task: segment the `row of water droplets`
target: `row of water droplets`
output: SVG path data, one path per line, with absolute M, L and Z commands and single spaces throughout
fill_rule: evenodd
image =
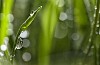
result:
M 26 29 L 24 32 L 23 30 L 19 36 L 17 44 L 15 47 L 15 50 L 20 49 L 19 50 L 23 47 L 26 48 L 28 48 L 30 44 L 30 41 L 27 39 L 29 35 L 29 33 Z M 11 58 L 10 59 L 11 61 L 14 56 L 15 58 L 15 52 L 14 50 L 14 54 L 12 51 L 13 55 L 12 53 L 11 56 L 10 55 Z
M 28 21 L 29 18 L 29 21 L 31 17 L 35 17 L 34 16 L 37 12 L 38 11 L 43 7 L 41 6 L 36 10 L 31 12 L 29 17 L 28 18 L 20 27 L 18 31 L 17 34 L 18 32 L 17 36 L 18 34 L 18 37 L 16 37 L 15 42 L 16 43 L 15 50 L 17 49 L 21 49 L 23 46 L 23 39 L 28 37 L 29 33 L 27 30 L 24 30 L 23 32 L 23 28 L 26 29 L 31 23 L 32 22 Z M 29 22 L 29 23 L 28 24 L 28 22 Z M 21 32 L 20 33 L 20 31 L 21 31 Z
M 8 32 L 7 35 L 4 39 L 4 41 L 2 45 L 0 47 L 0 58 L 6 55 L 5 54 L 4 52 L 7 50 L 8 50 L 9 41 L 9 39 L 10 41 L 9 36 L 13 36 L 14 33 L 13 28 L 13 24 L 14 18 L 13 14 L 8 14 L 7 18 L 8 16 L 8 23 L 9 21 L 8 26 L 8 30 L 7 28 Z M 22 47 L 27 48 L 30 46 L 30 41 L 26 38 L 29 36 L 29 32 L 26 30 L 24 31 L 22 31 L 19 37 L 21 38 L 18 40 L 23 42 L 23 44 L 21 46 L 20 44 L 16 46 L 16 49 L 21 49 Z M 31 58 L 31 54 L 27 52 L 23 53 L 22 57 L 24 61 L 29 61 Z M 1 18 L 5 15 L 3 13 L 0 13 L 0 18 Z M 10 55 L 9 53 L 10 57 L 14 57 L 15 55 L 16 54 Z M 24 38 L 26 39 L 21 39 Z M 19 41 L 19 43 L 20 43 L 20 42 Z M 11 60 L 11 59 L 10 58 L 10 60 Z
M 100 16 L 100 8 L 99 10 L 99 14 L 97 20 L 98 21 L 95 21 L 96 17 L 96 13 L 97 7 L 96 5 L 94 8 L 94 13 L 93 17 L 92 28 L 91 26 L 92 29 L 90 35 L 89 42 L 91 42 L 93 34 L 97 34 L 100 35 L 100 20 L 99 22 Z M 96 30 L 93 31 L 93 25 L 96 29 Z M 95 25 L 97 26 L 94 26 Z M 96 33 L 93 33 L 94 32 Z
M 68 33 L 68 27 L 71 28 L 73 27 L 73 8 L 71 6 L 71 1 L 69 0 L 67 2 L 68 4 L 67 5 L 69 6 L 66 10 L 62 10 L 59 15 L 59 18 L 56 26 L 55 31 L 54 37 L 58 39 L 62 39 L 66 37 Z M 58 7 L 63 9 L 65 6 L 66 8 L 66 3 L 65 5 L 66 0 L 56 0 L 56 4 Z M 75 40 L 73 38 L 71 39 Z M 73 37 L 74 33 L 72 36 Z
M 41 6 L 36 10 L 31 12 L 29 17 L 27 19 L 20 27 L 17 33 L 16 38 L 14 42 L 15 43 L 12 49 L 11 56 L 10 55 L 10 60 L 13 60 L 13 58 L 15 55 L 15 53 L 17 49 L 21 49 L 22 47 L 26 47 L 30 45 L 28 44 L 22 44 L 24 43 L 23 39 L 24 41 L 25 37 L 26 39 L 29 34 L 29 33 L 30 32 L 26 31 L 27 27 L 31 24 L 32 21 L 29 19 L 34 19 L 34 17 L 38 11 L 43 7 Z M 27 42 L 29 42 L 28 40 Z M 28 53 L 28 55 L 29 55 L 29 54 Z
M 100 35 L 100 0 L 98 0 L 99 4 L 97 9 L 97 7 L 94 9 L 98 10 L 97 15 L 97 19 L 96 30 L 96 34 L 99 35 Z M 99 41 L 97 44 L 95 43 L 97 50 L 96 48 L 95 59 L 96 60 L 95 63 L 96 65 L 100 65 L 100 51 L 99 53 L 100 49 L 100 46 Z
M 11 35 L 13 35 L 13 24 L 12 23 L 14 19 L 13 13 L 12 15 L 11 13 L 7 15 L 8 21 L 8 25 L 7 29 L 8 27 L 7 32 L 7 36 L 5 37 L 3 42 L 1 46 L 0 47 L 0 51 L 1 49 L 0 53 L 0 57 L 2 57 L 6 54 L 4 52 L 9 48 L 7 47 L 9 42 L 9 38 L 7 38 Z M 6 16 L 2 13 L 0 13 L 0 18 L 3 18 L 1 17 Z
M 90 43 L 94 42 L 93 41 L 93 37 L 96 33 L 96 35 L 100 35 L 100 9 L 99 7 L 98 17 L 96 13 L 97 13 L 97 6 L 96 4 L 94 8 L 94 13 L 93 18 L 91 30 L 89 40 L 89 45 L 85 51 L 86 54 L 87 52 L 87 55 L 90 51 L 91 48 L 94 48 L 94 45 Z M 95 3 L 97 4 L 97 2 Z M 97 17 L 97 21 L 96 19 Z M 92 52 L 92 54 L 93 54 L 93 53 Z M 89 54 L 89 55 L 90 55 L 91 54 Z
M 11 60 L 13 60 L 13 57 L 15 57 L 15 52 L 18 48 L 19 50 L 24 47 L 25 48 L 29 47 L 30 43 L 31 42 L 27 39 L 29 35 L 29 34 L 28 30 L 23 30 L 25 31 L 21 31 L 20 35 L 19 35 L 17 40 L 16 45 L 14 48 L 14 49 L 11 54 L 10 59 Z M 31 54 L 27 52 L 25 52 L 22 56 L 23 60 L 25 61 L 29 61 L 31 58 Z M 30 12 L 30 16 L 32 16 L 34 14 L 33 10 L 31 14 Z
M 97 20 L 97 24 L 96 25 L 97 29 L 96 34 L 100 35 L 100 6 L 99 8 L 99 12 Z M 97 9 L 97 7 L 94 8 Z M 94 17 L 95 17 L 95 16 L 94 15 Z
M 4 57 L 5 56 L 5 52 L 8 52 L 8 47 L 10 38 L 9 40 L 9 36 L 12 36 L 13 34 L 13 23 L 12 23 L 14 19 L 14 17 L 12 13 L 11 13 L 7 15 L 8 21 L 7 33 L 6 37 L 5 37 L 3 42 L 1 46 L 0 47 L 0 51 L 1 49 L 0 54 L 0 58 Z M 0 17 L 1 19 L 4 15 L 5 17 L 4 13 L 0 13 Z M 10 56 L 10 54 L 7 55 Z

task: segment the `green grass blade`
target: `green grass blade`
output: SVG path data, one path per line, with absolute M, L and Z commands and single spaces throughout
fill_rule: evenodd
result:
M 17 44 L 20 44 L 17 42 L 21 41 L 19 40 L 21 32 L 27 29 L 33 21 L 37 14 L 40 10 L 42 7 L 41 5 L 37 10 L 33 11 L 32 10 L 32 14 L 31 12 L 30 15 L 26 20 L 20 27 L 17 33 L 16 37 L 13 48 L 12 47 L 11 59 L 12 61 L 12 57 L 15 56 L 15 52 L 17 48 L 16 47 Z
M 3 0 L 2 5 L 3 10 L 2 8 L 2 14 L 3 14 L 1 18 L 0 27 L 0 45 L 4 44 L 4 38 L 7 36 L 8 32 L 8 27 L 9 21 L 8 23 L 9 19 L 8 21 L 8 15 L 12 13 L 11 12 L 13 4 L 13 0 Z M 8 60 L 9 58 L 9 56 L 8 49 L 4 52 L 5 54 L 5 56 Z
M 8 14 L 10 14 L 12 9 L 13 1 L 14 0 L 11 0 L 7 1 L 9 0 L 4 0 L 3 3 L 3 8 L 2 6 L 3 10 L 2 8 L 3 14 L 1 21 L 1 25 L 0 34 L 0 45 L 3 43 L 5 35 L 6 37 L 7 35 L 8 30 L 7 32 L 8 26 Z

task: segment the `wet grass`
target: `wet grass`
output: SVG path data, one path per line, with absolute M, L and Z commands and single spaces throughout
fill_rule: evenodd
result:
M 8 0 L 10 1 L 4 0 L 0 0 L 0 13 L 3 13 L 3 16 L 0 15 L 0 45 L 6 44 L 4 43 L 5 37 L 8 37 L 9 39 L 9 46 L 7 50 L 5 51 L 0 50 L 0 52 L 3 52 L 5 56 L 1 57 L 0 58 L 0 64 L 2 64 L 5 60 L 5 64 L 2 65 L 5 65 L 10 64 L 10 55 L 13 49 L 14 50 L 15 50 L 16 44 L 22 42 L 23 42 L 24 38 L 19 38 L 20 35 L 23 30 L 22 28 L 29 30 L 30 36 L 27 38 L 30 40 L 31 44 L 32 45 L 28 48 L 22 48 L 13 52 L 16 56 L 14 57 L 14 61 L 13 65 L 18 65 L 16 64 L 23 65 L 21 64 L 30 65 L 67 65 L 65 64 L 72 65 L 99 65 L 100 63 L 100 39 L 100 0 L 73 0 L 49 0 L 43 0 L 42 2 L 39 0 L 38 1 L 34 0 L 27 1 L 28 4 L 25 10 L 24 7 L 25 1 L 23 1 L 23 7 L 22 5 L 22 4 L 18 4 L 18 1 Z M 39 7 L 37 6 L 43 6 L 43 7 L 40 12 L 37 16 L 32 24 L 31 23 L 33 21 L 34 17 L 31 20 L 26 18 L 30 15 L 28 15 L 31 10 L 31 9 L 35 9 Z M 13 28 L 14 32 L 12 35 L 8 35 L 9 24 L 9 20 L 8 15 L 12 13 L 15 17 L 15 19 L 13 23 L 14 27 Z M 31 61 L 27 62 L 23 61 L 22 57 L 21 59 L 22 54 L 26 51 L 30 51 L 32 55 L 32 57 Z M 21 23 L 17 21 L 22 21 L 23 24 L 24 19 L 27 19 L 28 23 L 23 27 L 23 26 L 18 24 L 22 24 Z M 15 36 L 18 30 L 20 31 L 16 37 Z M 24 14 L 20 13 L 21 10 L 23 10 L 24 12 Z M 20 5 L 20 7 L 18 7 L 16 6 Z M 18 15 L 23 15 L 22 17 Z M 21 9 L 20 9 L 22 6 L 23 8 Z M 27 11 L 26 15 L 25 12 L 26 11 Z M 31 25 L 29 28 L 30 23 Z M 28 8 L 29 10 L 26 9 Z M 30 16 L 32 15 L 31 13 Z

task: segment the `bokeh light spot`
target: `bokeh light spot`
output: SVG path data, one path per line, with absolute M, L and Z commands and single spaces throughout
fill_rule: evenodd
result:
M 25 61 L 30 61 L 31 59 L 31 54 L 27 52 L 26 52 L 22 55 L 22 59 Z

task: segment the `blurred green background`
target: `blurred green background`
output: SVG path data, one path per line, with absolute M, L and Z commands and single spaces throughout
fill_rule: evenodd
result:
M 100 41 L 99 30 L 100 14 L 100 8 L 96 5 L 99 4 L 100 7 L 100 4 L 100 1 L 98 0 L 0 0 L 0 65 L 100 65 Z M 42 6 L 42 8 L 40 12 L 37 15 L 34 21 L 29 27 L 29 28 L 20 34 L 20 36 L 23 40 L 23 48 L 16 50 L 16 53 L 12 64 L 10 61 L 10 55 L 12 48 L 14 44 L 15 37 L 18 30 L 22 23 L 27 19 L 30 14 L 32 10 L 36 10 L 39 6 Z M 92 24 L 93 22 L 97 22 L 99 24 L 96 24 L 98 28 L 96 30 L 98 31 L 93 31 L 98 33 L 96 36 L 93 32 L 92 36 L 96 39 L 92 39 L 92 42 L 96 44 L 96 47 L 92 46 L 87 56 L 88 49 L 90 45 L 90 43 L 89 42 L 92 37 L 90 37 L 91 32 L 93 28 L 92 29 Z M 95 14 L 96 7 L 97 7 L 97 14 Z M 95 54 L 95 51 L 97 51 L 97 54 Z M 94 19 L 98 18 L 97 19 L 97 20 Z M 95 58 L 96 56 L 97 58 L 97 59 Z M 97 62 L 97 64 L 94 63 Z

